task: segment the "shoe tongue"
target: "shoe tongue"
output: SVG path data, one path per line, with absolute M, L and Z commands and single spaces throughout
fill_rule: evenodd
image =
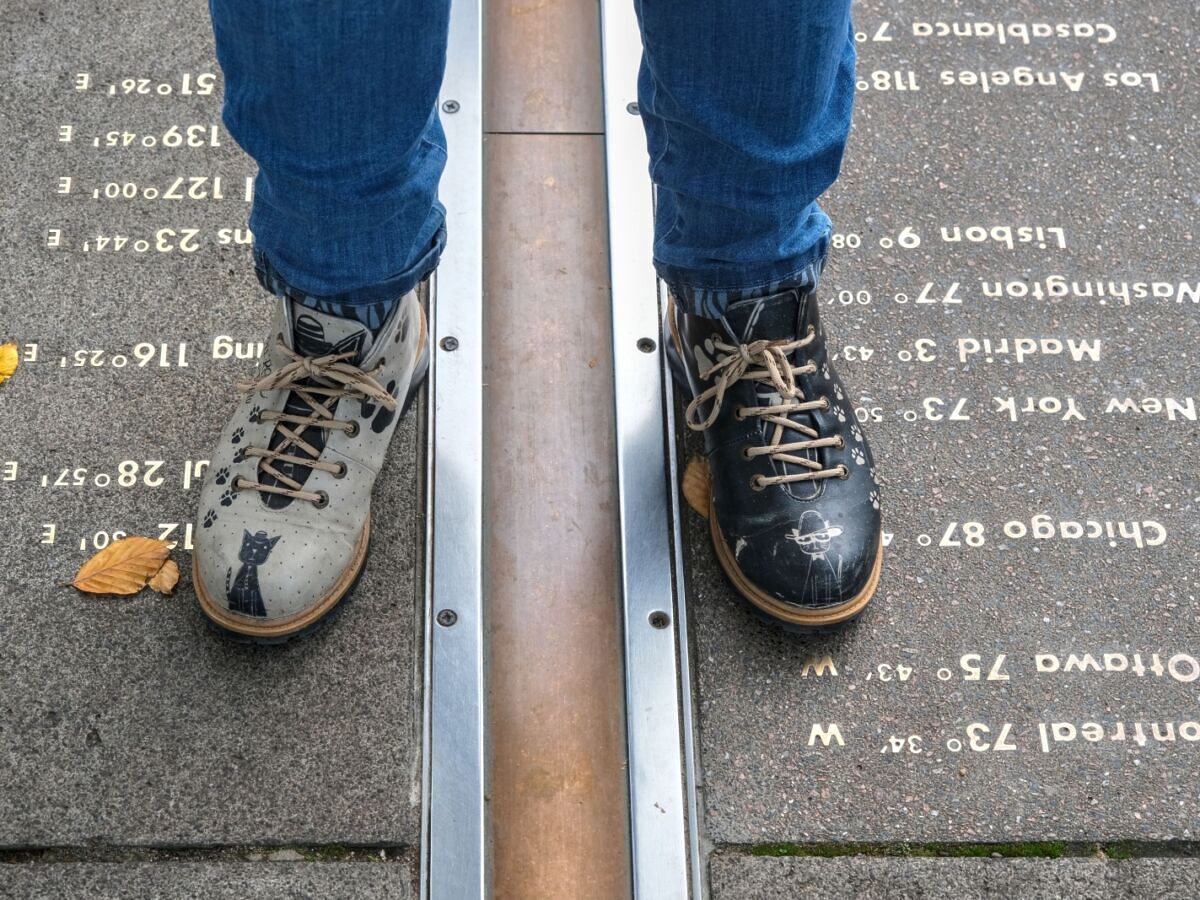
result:
M 741 343 L 749 343 L 755 340 L 781 340 L 796 339 L 800 329 L 800 317 L 803 305 L 798 291 L 786 291 L 775 295 L 735 302 L 728 307 L 725 314 L 725 320 L 735 340 Z
M 365 359 L 373 343 L 374 335 L 368 327 L 352 315 L 342 316 L 329 311 L 318 310 L 291 300 L 292 305 L 293 343 L 296 352 L 306 356 L 316 357 L 353 352 L 354 356 L 347 360 L 357 365 Z

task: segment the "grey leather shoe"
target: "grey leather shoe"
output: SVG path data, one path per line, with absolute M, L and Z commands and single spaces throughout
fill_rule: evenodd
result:
M 424 285 L 403 297 L 375 333 L 357 321 L 315 311 L 286 298 L 276 299 L 272 347 L 254 374 L 237 385 L 246 395 L 222 433 L 204 476 L 194 532 L 193 579 L 200 606 L 213 623 L 231 636 L 255 642 L 277 643 L 310 631 L 346 597 L 364 566 L 369 542 L 371 492 L 394 431 L 425 374 L 428 364 L 428 330 L 422 304 Z

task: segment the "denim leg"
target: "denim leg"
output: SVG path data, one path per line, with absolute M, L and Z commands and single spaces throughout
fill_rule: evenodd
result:
M 735 299 L 805 282 L 815 286 L 827 249 L 832 225 L 815 201 L 837 178 L 850 124 L 855 87 L 855 48 L 848 0 L 635 0 L 644 46 L 639 82 L 639 106 L 647 134 L 651 176 L 657 190 L 654 255 L 657 271 L 692 313 L 716 317 Z
M 254 235 L 254 259 L 260 280 L 269 291 L 353 303 L 391 299 L 413 288 L 436 264 L 445 238 L 444 209 L 435 196 L 445 162 L 447 147 L 435 104 L 444 70 L 450 0 L 209 0 L 218 59 L 226 79 L 222 119 L 235 140 L 259 165 L 249 225 Z

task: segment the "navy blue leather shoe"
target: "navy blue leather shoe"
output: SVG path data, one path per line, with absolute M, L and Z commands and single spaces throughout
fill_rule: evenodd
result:
M 871 451 L 844 388 L 829 362 L 815 294 L 788 289 L 772 295 L 732 303 L 720 320 L 687 314 L 671 299 L 667 313 L 668 352 L 675 373 L 691 400 L 686 412 L 687 426 L 704 433 L 710 480 L 709 524 L 717 557 L 737 591 L 760 611 L 788 626 L 802 630 L 833 625 L 853 619 L 863 610 L 878 586 L 882 563 L 880 493 Z

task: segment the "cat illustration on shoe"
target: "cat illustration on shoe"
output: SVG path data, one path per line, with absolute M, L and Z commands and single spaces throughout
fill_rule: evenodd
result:
M 250 616 L 263 617 L 267 615 L 258 580 L 258 567 L 266 562 L 272 549 L 279 540 L 281 536 L 269 537 L 265 531 L 259 531 L 252 535 L 248 530 L 244 530 L 239 556 L 242 565 L 234 579 L 232 567 L 227 570 L 226 581 L 226 591 L 229 608 L 232 612 Z

